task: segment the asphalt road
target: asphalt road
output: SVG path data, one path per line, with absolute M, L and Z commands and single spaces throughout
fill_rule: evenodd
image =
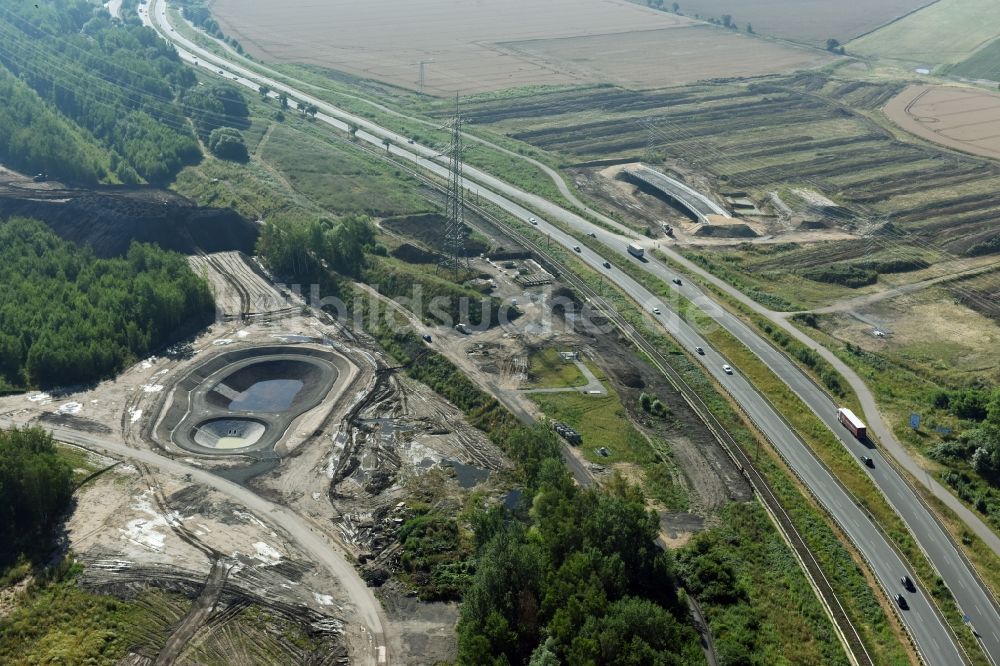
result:
M 290 538 L 305 552 L 317 559 L 343 588 L 353 607 L 345 612 L 348 622 L 359 622 L 362 630 L 370 636 L 372 649 L 369 655 L 353 655 L 366 664 L 386 664 L 387 660 L 380 605 L 369 588 L 346 558 L 320 534 L 292 510 L 264 499 L 250 490 L 203 469 L 161 455 L 153 451 L 133 448 L 122 443 L 59 427 L 45 427 L 56 440 L 78 445 L 89 450 L 103 451 L 112 457 L 144 463 L 166 472 L 181 476 L 189 474 L 193 481 L 223 493 Z M 1 427 L 10 428 L 17 424 L 0 418 Z
M 767 436 L 856 545 L 891 598 L 902 591 L 899 576 L 910 573 L 890 544 L 827 470 L 753 386 L 738 374 L 726 375 L 720 366 L 726 361 L 711 352 L 697 357 Z M 617 268 L 605 270 L 602 262 L 634 261 L 624 250 L 632 233 L 616 224 L 622 233 L 614 233 L 536 195 L 527 193 L 475 168 L 466 167 L 466 188 L 519 218 L 538 217 L 537 229 L 568 249 L 581 243 L 544 219 L 545 215 L 583 234 L 591 233 L 620 256 L 605 258 L 581 245 L 580 259 L 602 272 L 648 310 L 658 307 L 667 315 L 659 318 L 669 332 L 686 347 L 711 348 L 693 327 L 676 317 L 666 304 Z M 981 635 L 981 640 L 991 659 L 1000 655 L 1000 614 L 953 544 L 906 483 L 876 452 L 867 452 L 875 461 L 875 468 L 868 472 L 909 526 L 917 540 Z M 174 42 L 185 61 L 200 63 L 253 90 L 262 84 L 321 109 L 316 119 L 345 131 L 351 124 L 360 128 L 357 139 L 381 146 L 385 137 L 392 141 L 388 151 L 444 178 L 448 174 L 436 152 L 375 124 L 203 50 L 169 28 L 161 3 L 154 0 L 148 5 L 162 34 Z M 794 364 L 694 287 L 686 284 L 678 290 L 761 357 L 837 435 L 854 454 L 867 449 L 847 435 L 835 418 L 835 405 Z M 906 595 L 911 609 L 899 613 L 928 663 L 951 665 L 964 661 L 954 641 L 926 599 L 924 591 Z M 659 262 L 649 261 L 640 265 L 666 281 L 674 276 Z

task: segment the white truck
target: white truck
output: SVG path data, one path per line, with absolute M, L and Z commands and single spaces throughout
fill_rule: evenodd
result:
M 629 244 L 627 249 L 629 253 L 637 258 L 642 258 L 644 255 L 644 248 L 636 244 Z

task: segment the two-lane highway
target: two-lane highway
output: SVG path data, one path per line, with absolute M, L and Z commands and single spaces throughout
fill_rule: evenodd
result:
M 910 575 L 897 553 L 846 492 L 755 388 L 738 374 L 726 375 L 721 367 L 725 360 L 713 353 L 698 358 L 772 442 L 853 541 L 868 562 L 890 598 L 901 592 L 899 576 Z M 584 246 L 578 256 L 596 270 L 601 271 L 649 311 L 655 306 L 668 313 L 668 306 L 618 268 L 603 269 L 604 261 L 634 261 L 625 254 L 625 245 L 631 238 L 630 232 L 614 224 L 623 234 L 609 231 L 536 195 L 529 194 L 477 169 L 467 167 L 465 187 L 524 221 L 530 216 L 539 217 L 538 230 L 568 249 L 581 243 L 562 229 L 565 224 L 580 234 L 591 234 L 621 256 L 605 257 Z M 878 455 L 872 477 L 904 519 L 965 612 L 971 615 L 989 654 L 1000 655 L 1000 617 L 984 589 L 934 519 L 903 480 Z M 446 179 L 447 171 L 433 149 L 408 142 L 406 138 L 288 86 L 201 49 L 169 28 L 161 0 L 154 0 L 147 6 L 161 35 L 175 43 L 181 56 L 190 62 L 210 63 L 211 71 L 222 69 L 226 76 L 254 90 L 261 84 L 321 109 L 317 119 L 345 131 L 351 124 L 360 128 L 357 139 L 379 146 L 388 137 L 392 154 Z M 681 285 L 680 292 L 752 349 L 837 433 L 848 447 L 856 447 L 858 443 L 847 441 L 834 417 L 835 409 L 823 392 L 794 364 L 691 285 Z M 900 614 L 926 660 L 933 664 L 958 664 L 964 660 L 953 639 L 921 592 L 907 595 L 911 609 Z M 686 348 L 709 347 L 694 328 L 672 314 L 659 318 L 667 330 Z M 654 260 L 640 265 L 661 279 L 670 280 L 672 272 Z M 542 215 L 560 223 L 551 225 Z

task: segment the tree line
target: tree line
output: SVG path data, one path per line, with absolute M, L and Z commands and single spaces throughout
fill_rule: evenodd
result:
M 214 312 L 213 298 L 206 283 L 192 272 L 184 256 L 135 242 L 123 258 L 97 259 L 89 248 L 81 248 L 60 239 L 41 222 L 18 218 L 0 224 L 0 350 L 0 387 L 54 386 L 88 382 L 107 377 L 167 342 L 179 331 L 208 323 Z

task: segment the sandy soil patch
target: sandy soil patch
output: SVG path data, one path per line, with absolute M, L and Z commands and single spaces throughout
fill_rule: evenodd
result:
M 939 289 L 929 289 L 918 294 L 900 296 L 857 311 L 854 318 L 846 315 L 838 317 L 834 334 L 839 338 L 878 352 L 898 354 L 906 358 L 944 370 L 950 370 L 994 380 L 998 374 L 998 362 L 995 351 L 1000 345 L 1000 326 L 988 318 L 944 296 Z M 887 332 L 887 337 L 881 338 L 873 336 L 875 328 Z
M 436 0 L 402 3 L 362 3 L 355 0 L 290 0 L 280 3 L 263 0 L 216 0 L 212 10 L 226 33 L 236 37 L 251 54 L 266 60 L 306 62 L 413 89 L 419 88 L 420 62 L 425 64 L 425 92 L 438 95 L 465 94 L 524 86 L 604 82 L 660 86 L 707 77 L 750 75 L 808 66 L 827 59 L 825 55 L 770 43 L 695 24 L 692 20 L 620 0 L 508 0 L 490 3 Z
M 1000 95 L 980 89 L 949 86 L 916 85 L 909 87 L 887 103 L 884 110 L 889 119 L 905 130 L 919 137 L 951 148 L 986 157 L 1000 158 Z

